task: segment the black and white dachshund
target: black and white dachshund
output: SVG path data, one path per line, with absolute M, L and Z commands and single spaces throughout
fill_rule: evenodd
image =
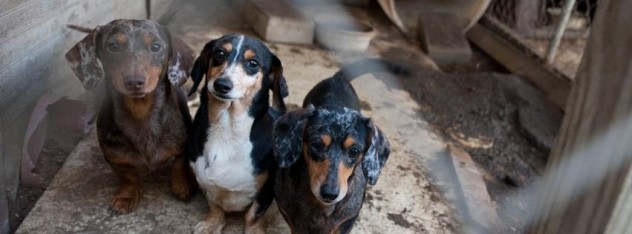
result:
M 405 74 L 406 70 L 395 64 L 377 59 L 366 59 L 345 66 L 332 77 L 321 81 L 307 94 L 302 109 L 287 113 L 276 121 L 273 133 L 274 143 L 274 154 L 279 166 L 275 180 L 275 199 L 280 211 L 289 225 L 293 233 L 348 233 L 358 216 L 364 198 L 366 184 L 375 185 L 381 170 L 390 155 L 390 145 L 385 136 L 372 120 L 361 115 L 359 99 L 350 81 L 364 73 L 386 71 Z
M 205 85 L 200 93 L 201 105 L 195 116 L 188 138 L 187 153 L 198 183 L 206 198 L 210 210 L 206 218 L 195 226 L 194 233 L 221 233 L 225 223 L 225 212 L 246 211 L 246 233 L 263 233 L 263 225 L 260 219 L 273 201 L 273 182 L 276 166 L 272 152 L 272 130 L 274 121 L 286 111 L 283 99 L 288 93 L 281 62 L 261 41 L 238 34 L 229 34 L 207 43 L 194 64 L 192 75 L 194 86 L 191 93 L 195 91 L 205 75 Z M 272 99 L 274 109 L 270 107 L 270 91 L 272 91 Z

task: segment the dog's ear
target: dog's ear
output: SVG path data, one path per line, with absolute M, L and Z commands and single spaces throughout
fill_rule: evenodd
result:
M 391 151 L 390 144 L 388 140 L 382 131 L 374 124 L 372 120 L 367 119 L 367 125 L 369 135 L 367 135 L 368 148 L 367 148 L 363 159 L 362 164 L 364 175 L 370 185 L 374 185 L 376 184 L 381 171 L 387 160 Z
M 171 56 L 169 60 L 168 74 L 168 78 L 171 83 L 176 87 L 178 87 L 185 83 L 189 76 L 192 66 L 193 66 L 194 54 L 193 50 L 183 41 L 180 38 L 171 36 Z
M 206 44 L 203 49 L 198 56 L 194 63 L 193 68 L 191 72 L 191 78 L 193 79 L 194 83 L 192 88 L 189 92 L 189 96 L 196 92 L 199 85 L 203 78 L 206 74 L 208 70 L 212 51 L 216 43 L 217 39 Z
M 283 99 L 289 95 L 288 87 L 286 81 L 285 77 L 283 75 L 283 68 L 280 60 L 277 56 L 273 54 L 272 57 L 272 64 L 270 74 L 269 76 L 272 81 L 271 89 L 273 93 L 273 108 L 282 113 L 286 113 L 286 107 Z
M 312 104 L 303 109 L 290 112 L 282 116 L 275 122 L 272 135 L 273 135 L 273 152 L 279 167 L 286 168 L 294 164 L 302 153 L 303 149 L 303 134 L 308 117 L 314 113 L 315 109 Z
M 101 27 L 97 27 L 66 53 L 65 57 L 70 64 L 72 70 L 79 79 L 86 90 L 91 90 L 98 86 L 103 79 L 104 75 L 104 72 L 100 62 L 97 57 L 97 38 L 101 30 Z

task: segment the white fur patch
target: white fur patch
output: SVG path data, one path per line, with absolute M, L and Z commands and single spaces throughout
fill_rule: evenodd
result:
M 253 200 L 256 193 L 256 188 L 255 177 L 253 173 L 254 169 L 250 155 L 253 147 L 250 141 L 250 132 L 254 119 L 244 112 L 241 116 L 233 117 L 225 111 L 220 114 L 219 121 L 213 124 L 209 131 L 208 138 L 205 144 L 203 155 L 191 164 L 200 187 L 204 190 L 208 202 L 212 202 L 220 206 L 226 211 L 244 211 Z
M 175 56 L 176 60 L 176 63 L 168 67 L 168 77 L 172 85 L 179 87 L 178 86 L 182 85 L 183 81 L 185 81 L 187 77 L 186 73 L 180 66 L 181 55 L 178 51 Z

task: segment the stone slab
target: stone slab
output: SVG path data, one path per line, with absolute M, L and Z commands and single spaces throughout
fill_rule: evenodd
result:
M 467 62 L 471 59 L 472 53 L 471 49 L 463 30 L 467 23 L 465 20 L 449 13 L 423 13 L 419 15 L 418 28 L 418 34 L 422 47 L 431 58 L 439 64 L 459 63 L 463 63 Z
M 246 21 L 254 30 L 258 35 L 267 41 L 274 42 L 301 44 L 311 44 L 314 36 L 314 24 L 313 20 L 308 18 L 303 15 L 293 6 L 291 2 L 284 0 L 245 0 L 241 10 Z

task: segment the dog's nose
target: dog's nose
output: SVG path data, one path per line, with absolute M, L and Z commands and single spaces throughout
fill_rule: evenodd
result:
M 215 81 L 213 85 L 216 92 L 222 94 L 226 94 L 230 92 L 232 90 L 233 86 L 232 82 L 227 78 L 220 78 Z
M 322 186 L 320 190 L 320 195 L 324 202 L 331 202 L 335 200 L 338 197 L 339 193 L 339 187 L 335 186 Z
M 131 76 L 125 76 L 124 79 L 125 84 L 126 88 L 133 90 L 137 90 L 142 88 L 144 86 L 145 82 L 145 76 L 133 75 Z

